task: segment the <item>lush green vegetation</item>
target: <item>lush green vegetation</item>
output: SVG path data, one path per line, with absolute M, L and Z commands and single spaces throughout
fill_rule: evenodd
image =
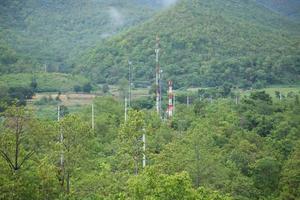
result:
M 95 130 L 91 129 L 90 106 L 75 115 L 64 111 L 60 122 L 35 117 L 34 113 L 27 112 L 21 107 L 12 106 L 2 113 L 0 135 L 1 150 L 0 169 L 0 193 L 2 199 L 159 199 L 181 199 L 225 200 L 234 199 L 238 200 L 273 199 L 290 200 L 299 198 L 300 181 L 299 177 L 300 125 L 300 112 L 299 93 L 281 100 L 272 98 L 266 92 L 253 92 L 250 96 L 242 99 L 238 105 L 230 99 L 217 99 L 210 103 L 204 99 L 195 101 L 192 105 L 178 104 L 174 118 L 162 122 L 153 110 L 130 110 L 128 122 L 124 122 L 122 103 L 108 97 L 95 99 Z M 141 137 L 144 132 L 146 136 L 146 152 L 143 151 L 143 144 Z M 141 167 L 144 152 L 147 158 L 147 168 Z M 59 138 L 61 132 L 64 136 L 62 144 Z M 62 151 L 64 156 L 62 166 L 60 160 Z
M 127 76 L 129 58 L 133 63 L 135 81 L 154 80 L 155 56 L 154 50 L 156 34 L 161 37 L 161 63 L 164 78 L 173 80 L 175 87 L 190 86 L 217 86 L 227 82 L 242 87 L 261 87 L 265 85 L 283 83 L 293 83 L 299 81 L 299 37 L 295 34 L 299 32 L 299 25 L 290 21 L 251 1 L 241 1 L 237 2 L 216 0 L 210 1 L 191 1 L 181 0 L 176 6 L 161 13 L 147 22 L 111 38 L 98 45 L 99 46 L 82 58 L 82 64 L 77 66 L 78 71 L 91 77 L 94 81 L 99 82 L 117 83 L 120 78 Z

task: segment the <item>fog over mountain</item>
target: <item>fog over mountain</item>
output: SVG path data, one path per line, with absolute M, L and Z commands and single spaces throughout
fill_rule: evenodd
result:
M 158 10 L 163 6 L 158 4 L 157 5 L 149 4 L 145 1 L 129 0 L 108 0 L 110 1 L 98 0 L 89 1 L 83 0 L 69 1 L 57 0 L 53 1 L 47 0 L 32 0 L 28 1 L 14 0 L 4 0 L 0 2 L 0 28 L 6 33 L 1 37 L 13 48 L 18 52 L 29 55 L 34 59 L 41 63 L 41 67 L 46 63 L 51 70 L 70 71 L 72 60 L 87 49 L 92 47 L 101 40 L 109 37 L 127 28 L 142 22 L 151 17 Z M 170 5 L 170 2 L 165 5 Z
M 299 22 L 300 18 L 300 1 L 298 0 L 255 0 L 259 3 L 270 9 L 275 12 L 280 13 L 280 14 L 288 17 L 289 18 Z

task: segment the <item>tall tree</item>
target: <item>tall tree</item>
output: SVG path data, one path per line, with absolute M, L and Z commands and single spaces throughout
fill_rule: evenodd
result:
M 124 122 L 120 129 L 119 137 L 121 144 L 120 153 L 124 153 L 126 155 L 130 157 L 130 161 L 128 161 L 127 167 L 132 168 L 133 166 L 134 170 L 134 174 L 138 174 L 141 161 L 142 161 L 143 149 L 142 150 L 143 144 L 142 137 L 144 129 L 144 117 L 142 112 L 141 111 L 137 111 L 131 110 L 128 117 L 128 121 Z
M 33 155 L 36 151 L 35 146 L 32 142 L 34 138 L 30 121 L 31 119 L 27 112 L 25 111 L 24 107 L 20 107 L 12 106 L 4 112 L 4 119 L 3 128 L 0 135 L 0 139 L 1 145 L 0 150 L 1 156 L 5 161 L 13 173 L 14 173 L 21 169 L 25 162 L 29 160 Z
M 63 137 L 60 143 L 60 149 L 56 152 L 60 154 L 61 162 L 61 180 L 62 188 L 68 195 L 71 190 L 70 183 L 71 185 L 71 177 L 75 175 L 76 170 L 78 170 L 81 165 L 85 160 L 87 151 L 86 152 L 87 145 L 91 136 L 91 132 L 89 124 L 82 121 L 78 116 L 73 115 L 65 116 L 59 124 L 59 131 Z

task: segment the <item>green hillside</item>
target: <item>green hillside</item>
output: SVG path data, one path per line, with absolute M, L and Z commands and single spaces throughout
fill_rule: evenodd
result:
M 10 73 L 30 72 L 37 66 L 37 62 L 35 60 L 28 57 L 15 51 L 8 43 L 4 38 L 5 37 L 4 35 L 8 33 L 5 31 L 0 30 L 0 75 Z
M 259 87 L 270 84 L 294 83 L 299 79 L 299 54 L 299 27 L 291 21 L 267 9 L 254 1 L 232 1 L 210 0 L 193 1 L 181 0 L 177 5 L 158 14 L 153 18 L 145 23 L 131 29 L 109 39 L 100 44 L 81 58 L 81 64 L 77 66 L 77 71 L 91 77 L 96 82 L 116 83 L 122 77 L 126 77 L 128 65 L 126 60 L 130 59 L 134 63 L 134 81 L 144 80 L 153 82 L 155 61 L 154 49 L 156 35 L 160 35 L 162 48 L 161 63 L 164 79 L 173 79 L 176 87 L 189 86 L 218 86 L 226 82 L 243 87 Z
M 104 0 L 90 1 L 81 0 L 71 1 L 57 0 L 53 1 L 47 0 L 29 0 L 25 1 L 17 0 L 4 0 L 0 2 L 0 30 L 7 30 L 4 39 L 17 51 L 48 65 L 49 70 L 54 71 L 66 72 L 71 71 L 73 58 L 77 56 L 86 49 L 94 46 L 94 44 L 110 36 L 115 34 L 126 27 L 134 25 L 149 18 L 155 11 L 159 7 L 134 0 L 112 0 L 108 1 Z

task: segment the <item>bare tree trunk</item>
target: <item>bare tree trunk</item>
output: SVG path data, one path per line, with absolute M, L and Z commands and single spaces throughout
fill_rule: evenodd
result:
M 27 160 L 31 157 L 34 152 L 35 151 L 29 152 L 19 163 L 20 145 L 20 137 L 22 133 L 23 129 L 22 122 L 22 118 L 16 117 L 15 120 L 16 125 L 15 134 L 15 156 L 14 154 L 15 160 L 14 165 L 13 167 L 14 171 L 18 171 L 26 160 Z
M 138 175 L 138 160 L 136 158 L 134 162 L 135 162 L 135 175 Z
M 17 171 L 18 169 L 18 164 L 19 148 L 19 127 L 18 118 L 17 121 L 16 134 L 15 132 L 16 136 L 15 147 L 15 163 L 14 170 Z

